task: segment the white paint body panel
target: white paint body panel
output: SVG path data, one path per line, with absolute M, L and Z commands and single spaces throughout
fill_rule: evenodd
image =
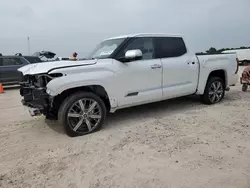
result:
M 218 70 L 222 70 L 225 72 L 226 80 L 226 87 L 228 87 L 236 84 L 238 79 L 238 75 L 236 73 L 235 75 L 236 68 L 237 70 L 236 55 L 234 54 L 220 54 L 218 55 L 211 55 L 197 56 L 199 60 L 200 64 L 200 72 L 199 81 L 197 89 L 197 94 L 203 94 L 209 74 L 213 71 Z
M 161 65 L 160 59 L 155 59 L 153 60 L 141 60 L 133 62 L 126 63 L 122 63 L 118 61 L 114 60 L 114 66 L 116 70 L 116 78 L 112 84 L 114 89 L 117 88 L 115 92 L 116 97 L 118 104 L 120 108 L 142 103 L 146 103 L 160 100 L 162 97 L 162 68 L 156 69 L 151 69 L 151 66 L 156 64 Z M 138 95 L 127 97 L 128 93 L 138 92 Z
M 175 58 L 170 58 L 147 60 L 140 60 L 127 63 L 122 63 L 113 59 L 106 59 L 79 61 L 64 61 L 52 62 L 28 65 L 19 69 L 24 75 L 31 74 L 30 75 L 48 73 L 62 73 L 64 76 L 51 80 L 47 85 L 47 91 L 49 95 L 56 96 L 64 91 L 68 89 L 84 86 L 93 85 L 100 85 L 106 90 L 111 104 L 111 112 L 123 108 L 168 99 L 189 95 L 195 93 L 199 95 L 203 94 L 209 74 L 215 70 L 221 70 L 225 71 L 226 79 L 226 85 L 228 86 L 236 84 L 238 78 L 235 72 L 237 68 L 236 58 L 236 54 L 231 54 L 196 56 L 192 54 L 188 51 L 185 55 Z M 155 64 L 158 68 L 152 68 Z M 132 93 L 132 96 L 126 96 Z M 138 93 L 137 95 L 133 95 L 133 93 Z
M 196 58 L 192 58 L 194 57 L 188 53 L 186 53 L 186 54 L 180 57 L 172 58 L 167 58 L 161 59 L 163 66 L 163 81 L 162 85 L 163 89 L 163 97 L 164 99 L 168 99 L 177 97 L 182 96 L 193 94 L 196 92 L 198 82 L 199 68 L 199 63 Z
M 48 73 L 50 70 L 55 69 L 62 67 L 70 67 L 74 66 L 83 65 L 95 64 L 96 62 L 96 60 L 87 60 L 83 61 L 56 61 L 40 63 L 35 64 L 31 64 L 24 66 L 19 69 L 18 70 L 22 72 L 25 75 L 29 75 L 27 74 L 33 75 L 43 73 Z

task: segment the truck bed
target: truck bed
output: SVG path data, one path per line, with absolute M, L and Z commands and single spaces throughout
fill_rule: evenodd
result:
M 220 70 L 225 72 L 225 76 L 226 80 L 225 86 L 228 87 L 236 84 L 238 79 L 237 70 L 238 72 L 238 65 L 237 58 L 236 54 L 215 54 L 211 55 L 198 55 L 196 56 L 199 62 L 200 66 L 200 76 L 198 86 L 197 94 L 202 94 L 204 90 L 204 85 L 206 85 L 207 78 L 212 71 L 215 70 Z

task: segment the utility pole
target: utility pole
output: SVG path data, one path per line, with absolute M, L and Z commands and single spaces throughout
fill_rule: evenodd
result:
M 30 56 L 30 39 L 28 35 L 27 39 L 28 43 L 28 50 Z

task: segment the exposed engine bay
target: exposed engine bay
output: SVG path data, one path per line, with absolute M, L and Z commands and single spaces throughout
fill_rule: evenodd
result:
M 53 105 L 52 106 L 53 101 L 53 97 L 46 93 L 46 85 L 54 78 L 62 76 L 62 74 L 59 73 L 53 74 L 27 75 L 23 76 L 22 81 L 20 84 L 20 95 L 23 97 L 22 104 L 31 108 L 32 112 L 30 111 L 31 115 L 32 115 L 36 116 L 41 114 L 48 115 L 49 113 L 52 109 Z

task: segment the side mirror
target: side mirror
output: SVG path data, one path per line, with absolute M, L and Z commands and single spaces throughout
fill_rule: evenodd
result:
M 128 60 L 137 60 L 142 58 L 142 51 L 138 49 L 134 50 L 128 50 L 125 54 L 125 59 Z

